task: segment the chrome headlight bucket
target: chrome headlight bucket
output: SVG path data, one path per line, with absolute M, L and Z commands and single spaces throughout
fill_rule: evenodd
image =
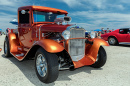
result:
M 70 31 L 68 30 L 66 30 L 62 32 L 62 35 L 64 38 L 66 40 L 70 38 Z
M 97 37 L 96 36 L 96 33 L 93 31 L 90 32 L 90 37 L 93 38 Z

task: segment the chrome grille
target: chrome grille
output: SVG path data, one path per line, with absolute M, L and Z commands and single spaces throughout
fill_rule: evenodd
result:
M 69 53 L 73 61 L 77 61 L 81 59 L 82 59 L 85 54 L 85 39 L 72 39 L 70 40 L 69 41 Z M 71 33 L 70 38 L 85 38 L 85 32 L 83 28 L 71 28 L 70 31 L 70 35 Z

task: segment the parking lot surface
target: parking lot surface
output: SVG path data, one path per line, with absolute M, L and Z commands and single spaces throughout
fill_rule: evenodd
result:
M 49 84 L 45 84 L 40 81 L 39 80 L 36 75 L 35 73 L 34 66 L 34 60 L 27 60 L 20 62 L 16 59 L 14 57 L 10 57 L 6 58 L 4 55 L 3 49 L 0 53 L 0 86 L 130 86 L 130 45 L 122 45 L 124 44 L 117 46 L 107 46 L 109 47 L 104 46 L 105 49 L 107 53 L 107 61 L 105 65 L 101 68 L 98 69 L 92 68 L 88 66 L 76 69 L 77 70 L 71 71 L 67 70 L 59 72 L 59 76 L 57 80 L 53 83 Z M 5 36 L 3 35 L 1 36 L 0 37 L 0 48 L 4 49 L 3 48 L 4 40 Z

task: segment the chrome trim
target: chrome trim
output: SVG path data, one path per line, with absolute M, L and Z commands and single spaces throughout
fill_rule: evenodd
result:
M 60 63 L 59 65 L 59 70 L 65 70 L 69 69 L 69 67 L 63 68 L 62 67 L 66 64 L 61 65 Z
M 78 25 L 71 25 L 73 26 L 69 26 L 65 29 L 70 31 L 71 28 L 74 28 L 78 26 L 78 27 L 83 29 L 83 27 L 81 27 Z
M 41 39 L 40 35 L 41 27 L 45 24 L 42 24 L 39 28 L 39 41 Z
M 69 53 L 73 61 L 78 61 L 81 60 L 84 56 L 85 55 L 85 39 L 71 39 L 71 40 L 69 40 L 69 44 L 68 44 L 68 51 L 69 51 Z M 72 27 L 70 28 L 70 33 L 71 35 L 70 35 L 70 38 L 78 38 L 79 37 L 79 38 L 85 38 L 85 31 L 84 28 L 75 28 L 75 27 Z M 73 51 L 74 49 L 73 49 L 74 47 L 76 48 L 76 51 Z M 77 32 L 77 31 L 75 31 L 75 30 L 80 30 Z M 80 34 L 77 34 L 77 33 L 80 32 Z M 76 45 L 72 43 L 76 43 Z M 72 31 L 71 30 L 74 30 L 74 32 Z M 78 50 L 81 49 L 82 51 Z M 77 41 L 79 44 L 77 44 Z M 76 36 L 75 34 L 77 34 Z M 71 48 L 73 46 L 73 48 Z M 81 33 L 82 33 L 82 36 Z M 74 34 L 74 33 L 76 33 Z M 77 54 L 76 53 L 77 52 Z M 80 31 L 81 31 L 81 32 Z M 83 31 L 83 32 L 82 31 Z M 82 45 L 82 46 L 81 45 Z M 82 47 L 82 48 L 81 48 Z M 77 49 L 78 48 L 78 49 Z
M 42 77 L 45 77 L 47 73 L 47 62 L 45 58 L 42 54 L 39 54 L 36 59 L 36 66 L 38 74 Z

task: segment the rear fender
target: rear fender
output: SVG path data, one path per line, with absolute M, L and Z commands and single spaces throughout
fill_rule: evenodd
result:
M 56 53 L 60 52 L 64 50 L 64 47 L 57 42 L 53 40 L 49 39 L 41 39 L 43 40 L 36 41 L 34 44 L 34 46 L 38 45 L 45 49 L 46 51 L 52 53 Z
M 8 38 L 10 47 L 10 51 L 11 53 L 14 52 L 18 52 L 19 41 L 15 33 L 8 33 Z

